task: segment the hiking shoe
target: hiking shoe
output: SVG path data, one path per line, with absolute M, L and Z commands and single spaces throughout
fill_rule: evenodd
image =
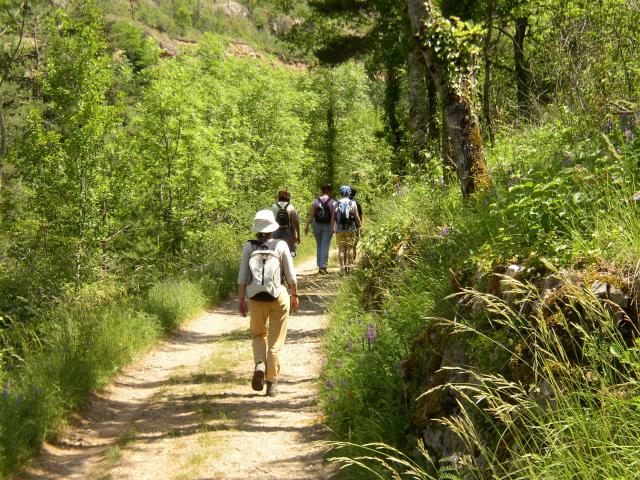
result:
M 266 391 L 266 395 L 272 397 L 274 397 L 278 395 L 277 381 L 267 381 L 266 384 L 267 386 Z
M 265 363 L 261 361 L 256 364 L 251 384 L 253 390 L 258 391 L 262 391 L 264 387 L 264 379 L 265 375 L 266 367 Z
M 321 274 L 328 274 L 327 268 L 325 267 L 323 268 L 319 268 L 319 269 L 318 273 Z

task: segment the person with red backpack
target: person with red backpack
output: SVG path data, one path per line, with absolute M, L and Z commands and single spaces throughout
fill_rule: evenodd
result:
M 338 253 L 341 270 L 346 273 L 351 269 L 355 258 L 353 254 L 356 241 L 356 231 L 361 228 L 361 222 L 356 203 L 350 199 L 351 187 L 344 185 L 340 189 L 340 194 L 341 198 L 336 202 L 335 211 L 332 223 L 332 230 L 336 235 L 336 239 L 338 247 Z
M 333 234 L 332 225 L 335 206 L 335 201 L 331 196 L 331 185 L 323 185 L 321 188 L 321 196 L 314 200 L 311 207 L 311 211 L 306 223 L 305 230 L 305 236 L 309 231 L 309 226 L 313 221 L 313 231 L 317 246 L 317 264 L 320 274 L 326 274 L 331 240 Z
M 272 237 L 286 241 L 290 249 L 292 257 L 296 256 L 297 245 L 300 243 L 300 227 L 299 216 L 295 208 L 291 203 L 291 195 L 287 190 L 282 190 L 278 192 L 277 202 L 271 207 L 276 220 L 280 226 L 279 229 L 272 233 Z
M 261 210 L 256 213 L 251 230 L 256 234 L 256 239 L 246 242 L 244 246 L 238 275 L 239 295 L 239 311 L 242 316 L 249 314 L 254 362 L 255 366 L 251 383 L 253 390 L 262 391 L 266 382 L 266 395 L 272 397 L 278 394 L 277 384 L 281 368 L 279 353 L 285 342 L 289 313 L 297 311 L 299 307 L 296 276 L 291 255 L 286 242 L 272 238 L 272 233 L 281 228 L 271 210 Z M 288 284 L 289 292 L 283 283 Z

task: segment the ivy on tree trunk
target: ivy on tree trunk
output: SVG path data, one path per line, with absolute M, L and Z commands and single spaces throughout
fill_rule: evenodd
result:
M 461 186 L 463 198 L 467 198 L 476 191 L 489 187 L 490 182 L 485 160 L 483 145 L 479 122 L 474 110 L 472 99 L 473 84 L 472 80 L 473 62 L 477 49 L 473 43 L 474 37 L 480 34 L 480 28 L 469 28 L 461 22 L 455 25 L 443 17 L 431 0 L 424 2 L 420 0 L 406 0 L 407 8 L 413 31 L 418 37 L 426 67 L 437 89 L 443 104 L 444 117 L 451 142 L 453 159 Z

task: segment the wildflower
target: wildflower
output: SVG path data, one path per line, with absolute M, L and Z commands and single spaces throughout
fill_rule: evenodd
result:
M 564 166 L 569 167 L 573 165 L 573 161 L 571 157 L 567 156 L 563 161 Z
M 514 176 L 510 177 L 507 183 L 508 187 L 512 187 L 516 185 L 518 178 Z
M 360 327 L 363 326 L 363 321 L 360 319 L 358 319 L 358 324 Z
M 333 389 L 335 386 L 334 382 L 330 379 L 325 382 L 326 389 Z
M 336 362 L 335 366 L 337 369 L 341 369 L 343 365 L 342 366 L 342 362 L 338 362 L 340 361 Z
M 348 352 L 352 352 L 353 350 L 353 341 L 350 339 L 347 346 L 347 350 Z
M 461 459 L 458 455 L 454 453 L 449 458 L 451 464 L 455 466 L 461 463 Z
M 374 325 L 370 323 L 367 328 L 367 338 L 370 343 L 375 341 L 376 340 L 376 336 L 375 325 Z
M 635 135 L 632 130 L 631 130 L 627 128 L 623 131 L 623 134 L 626 140 L 628 141 L 632 141 L 635 137 Z
M 444 226 L 441 230 L 439 235 L 443 238 L 449 234 L 450 232 L 450 227 L 448 226 Z

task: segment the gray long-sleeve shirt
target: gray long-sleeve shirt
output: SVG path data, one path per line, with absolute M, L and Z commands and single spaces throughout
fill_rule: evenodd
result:
M 276 252 L 280 258 L 280 274 L 275 276 L 274 282 L 276 284 L 274 292 L 267 292 L 275 298 L 279 297 L 282 291 L 283 286 L 281 280 L 283 273 L 288 285 L 296 284 L 297 280 L 291 255 L 287 243 L 281 240 L 274 239 L 270 239 L 265 242 L 268 248 Z M 251 242 L 245 242 L 243 249 L 237 283 L 247 285 L 247 297 L 251 298 L 260 291 L 257 285 L 253 286 L 253 277 L 249 265 L 249 259 L 252 253 L 255 249 Z

